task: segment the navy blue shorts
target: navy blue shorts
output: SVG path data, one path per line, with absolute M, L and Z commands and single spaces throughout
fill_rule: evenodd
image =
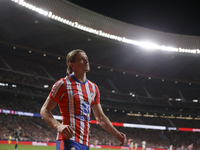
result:
M 89 150 L 89 146 L 84 145 L 72 140 L 57 140 L 56 143 L 56 150 Z

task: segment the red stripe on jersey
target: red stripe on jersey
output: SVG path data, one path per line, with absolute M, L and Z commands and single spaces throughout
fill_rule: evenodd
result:
M 80 101 L 78 91 L 76 82 L 69 76 L 69 78 L 71 82 L 72 86 L 72 90 L 74 99 L 74 104 L 75 108 L 74 113 L 75 111 L 74 117 L 75 115 L 76 124 L 75 127 L 76 125 L 75 137 L 75 141 L 79 142 L 79 138 L 77 137 L 80 137 L 80 120 L 76 118 L 76 115 L 79 115 L 80 113 Z
M 65 80 L 64 81 L 65 92 L 60 96 L 60 100 L 58 104 L 60 106 L 58 107 L 63 109 L 60 109 L 61 114 L 62 114 L 62 119 L 65 125 L 70 125 L 69 112 L 69 108 L 68 110 L 69 106 L 69 102 L 68 104 L 69 101 L 68 96 L 66 90 L 66 88 L 67 84 Z M 63 117 L 66 116 L 68 117 Z M 65 102 L 62 102 L 63 101 Z
M 64 140 L 61 140 L 60 143 L 60 150 L 64 150 Z
M 95 104 L 100 104 L 100 95 L 98 87 L 95 85 L 96 93 L 95 98 L 92 104 L 92 105 Z

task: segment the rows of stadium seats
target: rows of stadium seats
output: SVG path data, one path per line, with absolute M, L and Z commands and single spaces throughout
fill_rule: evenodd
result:
M 31 117 L 31 122 L 30 118 L 21 116 L 22 117 L 1 114 L 1 128 L 4 129 L 0 131 L 4 132 L 0 135 L 5 135 L 5 137 L 0 137 L 3 139 L 10 133 L 18 126 L 24 126 L 20 122 L 25 123 L 24 130 L 26 137 L 23 138 L 26 140 L 37 140 L 41 141 L 50 140 L 55 140 L 56 131 L 48 130 L 55 134 L 54 135 L 50 134 L 54 137 L 48 136 L 46 132 L 42 127 L 42 131 L 36 129 L 35 134 L 31 136 L 31 133 L 26 133 L 27 127 L 33 128 L 36 128 L 32 126 L 39 126 L 39 127 L 48 125 L 42 120 L 38 120 L 41 118 L 35 118 Z M 193 128 L 198 127 L 198 121 L 183 120 L 158 118 L 139 117 L 127 116 L 125 113 L 115 112 L 104 110 L 105 113 L 112 122 L 121 122 L 138 124 L 157 125 L 169 126 L 182 127 L 188 127 Z M 23 111 L 39 113 L 39 111 L 44 101 L 42 98 L 32 98 L 28 96 L 24 96 L 13 94 L 9 94 L 5 93 L 0 95 L 0 107 L 6 109 L 11 109 Z M 127 137 L 134 138 L 140 144 L 144 137 L 147 142 L 149 146 L 160 147 L 162 146 L 166 148 L 170 141 L 162 140 L 160 138 L 161 131 L 150 130 L 140 129 L 124 128 L 120 128 L 120 131 L 124 131 L 127 135 Z M 112 139 L 112 143 L 115 145 L 119 144 L 117 141 L 104 131 L 98 126 L 97 129 L 93 127 L 98 125 L 92 125 L 92 132 L 91 137 L 92 135 L 91 142 L 93 142 L 97 136 L 100 144 L 108 144 L 110 138 Z M 169 139 L 175 139 L 171 137 L 177 136 L 177 131 L 172 131 L 172 133 L 166 132 L 163 134 Z M 16 126 L 10 127 L 11 123 L 3 120 L 7 119 L 11 121 L 15 120 Z M 53 109 L 53 114 L 59 114 L 58 108 Z M 184 140 L 181 141 L 185 144 L 192 140 L 187 141 L 189 139 Z M 189 133 L 181 132 L 187 135 L 183 135 L 187 138 Z M 164 142 L 159 142 L 160 146 L 155 143 L 159 140 Z M 25 118 L 25 119 L 16 124 L 21 118 Z M 198 139 L 199 135 L 198 133 L 195 138 Z M 182 134 L 180 137 L 175 138 L 181 140 L 181 139 Z M 181 143 L 175 141 L 174 143 L 179 144 Z M 4 118 L 6 117 L 10 117 L 9 119 Z M 94 119 L 93 115 L 91 119 Z M 137 134 L 134 133 L 137 131 Z M 193 135 L 190 136 L 194 137 Z
M 140 112 L 144 114 L 145 113 L 153 114 L 158 113 L 156 114 L 161 114 L 172 115 L 170 114 L 179 115 L 195 115 L 195 116 L 199 115 L 199 109 L 197 104 L 199 104 L 200 103 L 182 102 L 174 101 L 173 103 L 173 107 L 169 105 L 169 100 L 167 104 L 161 102 L 157 104 L 158 100 L 152 99 L 139 99 L 144 101 L 142 102 L 144 103 L 140 103 L 135 100 L 131 101 L 113 99 L 111 98 L 107 98 L 106 95 L 102 95 L 101 102 L 103 108 L 105 109 L 109 109 L 121 111 L 132 112 L 136 113 Z M 0 86 L 0 90 L 2 94 L 6 92 L 11 93 L 13 94 L 8 94 L 8 96 L 4 96 L 5 94 L 0 95 L 5 97 L 5 99 L 9 99 L 12 100 L 13 95 L 18 95 L 18 98 L 20 95 L 24 96 L 24 95 L 28 96 L 28 99 L 32 98 L 36 99 L 40 99 L 42 103 L 41 102 L 41 106 L 42 104 L 48 95 L 51 89 L 33 87 L 31 86 L 19 85 L 16 87 L 12 87 L 12 84 L 8 83 L 8 86 Z
M 155 82 L 155 79 L 150 81 L 145 77 L 136 77 L 131 74 L 123 74 L 119 72 L 111 72 L 110 70 L 101 68 L 97 70 L 97 67 L 91 65 L 91 70 L 88 74 L 88 78 L 92 81 L 96 83 L 99 87 L 103 91 L 102 94 L 106 94 L 102 97 L 117 99 L 122 100 L 134 101 L 135 99 L 128 93 L 133 92 L 137 98 L 142 102 L 148 100 L 143 97 L 150 99 L 156 99 L 158 103 L 168 104 L 169 99 L 170 97 L 174 102 L 177 97 L 185 101 L 191 101 L 200 97 L 199 92 L 199 87 L 192 85 L 180 84 L 182 85 L 176 85 L 170 82 L 171 81 L 161 82 L 158 78 Z M 26 51 L 20 50 L 22 51 L 12 49 L 13 53 L 5 52 L 7 53 L 0 52 L 4 55 L 1 55 L 0 72 L 1 70 L 0 80 L 6 82 L 19 83 L 24 85 L 28 85 L 42 87 L 47 84 L 50 88 L 59 78 L 66 76 L 65 75 L 66 66 L 63 60 L 52 59 L 52 57 L 49 58 L 41 56 L 37 56 L 30 54 Z M 19 59 L 20 63 L 16 63 Z
M 22 133 L 21 140 L 42 141 L 55 141 L 57 135 L 56 130 L 48 125 L 47 124 L 43 119 L 39 118 L 19 116 L 0 114 L 0 139 L 8 139 L 8 136 L 13 135 L 14 130 L 18 128 L 19 126 L 22 128 L 21 133 Z M 141 146 L 141 143 L 144 139 L 147 143 L 147 147 L 159 147 L 168 148 L 170 144 L 173 144 L 173 146 L 178 148 L 182 144 L 186 146 L 190 144 L 190 143 L 194 143 L 195 147 L 199 147 L 200 145 L 199 140 L 200 142 L 199 133 L 184 132 L 170 131 L 150 130 L 144 129 L 138 129 L 119 127 L 115 127 L 119 130 L 125 133 L 126 134 L 128 139 L 133 137 L 134 141 L 134 142 L 138 143 L 138 146 Z M 113 146 L 114 145 L 118 145 L 120 144 L 113 136 L 109 134 L 105 131 L 98 125 L 92 124 L 91 127 L 91 135 L 90 144 L 94 144 L 95 140 L 98 140 L 98 144 L 107 145 L 111 142 Z
M 47 139 L 50 141 L 55 141 L 56 134 L 57 134 L 55 129 L 47 125 L 45 121 L 40 118 L 31 117 L 17 116 L 7 115 L 1 114 L 0 117 L 1 122 L 0 127 L 2 129 L 1 131 L 0 138 L 3 139 L 8 139 L 8 136 L 13 136 L 13 132 L 20 127 L 22 128 L 21 133 L 22 133 L 21 138 L 21 140 L 38 141 L 46 141 Z
M 194 99 L 198 99 L 200 96 L 199 92 L 199 87 L 194 85 L 190 85 L 186 83 L 178 83 L 176 84 L 172 81 L 168 81 L 162 82 L 161 79 L 152 79 L 150 80 L 146 77 L 139 76 L 137 77 L 133 74 L 124 73 L 117 71 L 110 71 L 109 69 L 103 68 L 98 69 L 97 66 L 91 65 L 91 71 L 87 75 L 89 79 L 97 84 L 100 88 L 104 88 L 107 92 L 107 96 L 114 98 L 131 100 L 133 99 L 129 94 L 130 92 L 134 93 L 138 97 L 159 98 L 163 98 L 163 100 L 168 101 L 170 97 L 173 101 L 177 98 L 190 101 Z M 29 53 L 25 50 L 16 49 L 12 49 L 12 47 L 2 47 L 7 48 L 6 51 L 4 49 L 0 49 L 1 56 L 0 59 L 0 67 L 1 75 L 0 80 L 2 81 L 19 82 L 17 83 L 27 84 L 35 86 L 40 86 L 49 85 L 50 88 L 57 80 L 66 75 L 66 67 L 64 59 L 58 60 L 57 57 L 49 56 L 48 55 L 45 57 L 38 53 Z
M 91 65 L 91 70 L 87 75 L 88 79 L 96 83 L 100 89 L 101 103 L 105 113 L 112 122 L 122 122 L 139 124 L 158 125 L 180 127 L 198 128 L 199 121 L 191 120 L 187 120 L 169 119 L 157 117 L 152 118 L 140 116 L 140 117 L 127 116 L 126 114 L 131 112 L 136 113 L 162 114 L 193 115 L 200 116 L 199 111 L 200 102 L 194 104 L 191 100 L 200 98 L 199 88 L 197 84 L 179 83 L 176 84 L 172 81 L 166 81 L 162 82 L 161 79 L 153 79 L 149 80 L 147 77 L 137 76 L 136 75 L 117 71 L 106 68 Z M 19 49 L 18 48 L 14 49 L 10 46 L 0 45 L 0 82 L 8 85 L 0 86 L 0 108 L 5 109 L 39 113 L 41 107 L 49 93 L 52 86 L 57 80 L 66 75 L 66 67 L 64 59 L 59 60 L 54 56 L 48 56 L 44 57 L 42 54 Z M 26 136 L 24 140 L 55 140 L 56 132 L 50 128 L 46 128 L 51 132 L 43 132 L 46 125 L 44 121 L 42 123 L 40 118 L 31 118 L 6 115 L 1 114 L 0 134 L 2 139 L 9 135 L 16 128 L 15 124 L 23 127 Z M 162 146 L 167 147 L 171 141 L 178 146 L 177 144 L 189 144 L 189 142 L 194 142 L 198 145 L 198 140 L 199 134 L 197 133 L 175 132 L 177 131 L 165 132 L 151 130 L 124 128 L 119 128 L 127 134 L 127 136 L 136 140 L 138 144 L 145 138 L 148 144 L 157 147 Z M 118 142 L 112 138 L 98 126 L 92 125 L 91 143 L 98 137 L 101 144 L 107 144 L 111 138 L 116 146 Z M 60 114 L 57 106 L 53 111 L 53 114 L 58 115 Z M 34 129 L 36 134 L 32 135 L 28 132 L 30 128 Z M 157 144 L 158 139 L 161 139 L 161 145 Z M 175 98 L 181 98 L 181 101 L 176 101 Z M 135 94 L 134 98 L 130 93 L 130 92 Z M 44 88 L 44 85 L 48 85 L 48 88 Z M 195 139 L 189 139 L 189 137 L 193 137 Z M 181 139 L 183 136 L 188 138 Z M 37 129 L 41 127 L 41 131 Z M 54 133 L 51 137 L 50 133 Z M 93 114 L 91 119 L 94 119 Z M 172 100 L 168 101 L 170 97 Z M 17 85 L 16 87 L 12 85 Z
M 123 113 L 124 112 L 115 112 L 111 110 L 107 111 L 104 107 L 105 104 L 103 102 L 103 106 L 102 106 L 107 116 L 114 122 L 119 122 L 123 123 L 124 122 L 129 123 L 144 124 L 159 125 L 166 126 L 185 127 L 198 128 L 198 121 L 192 120 L 194 121 L 186 120 L 171 119 L 171 121 L 168 119 L 157 117 L 150 118 L 141 116 L 141 117 L 132 116 L 128 116 L 126 115 L 127 111 Z M 4 109 L 20 111 L 36 113 L 39 113 L 42 106 L 45 100 L 45 96 L 44 98 L 39 97 L 35 97 L 19 95 L 11 93 L 1 93 L 0 98 L 0 108 Z M 58 107 L 57 107 L 51 112 L 56 115 L 60 115 L 60 113 Z M 113 105 L 114 102 L 109 102 Z M 93 115 L 92 118 L 93 119 L 94 119 Z M 142 109 L 143 107 L 139 108 Z
M 51 133 L 55 133 L 50 136 L 50 132 L 46 132 L 46 127 L 43 126 L 48 126 L 41 118 L 12 116 L 10 115 L 1 114 L 1 118 L 2 122 L 1 123 L 2 133 L 1 139 L 3 139 L 13 131 L 18 126 L 24 127 L 24 131 L 23 131 L 25 135 L 24 140 L 28 140 L 47 141 L 45 140 L 55 141 L 56 132 L 52 129 L 47 128 Z M 180 142 L 187 144 L 193 139 L 189 139 L 183 140 L 181 137 L 183 133 L 184 133 L 187 138 L 189 133 L 194 138 L 198 139 L 199 135 L 198 133 L 190 133 L 184 132 L 180 132 L 180 137 L 175 137 L 180 140 L 180 141 L 171 141 L 173 138 L 171 137 L 177 136 L 178 132 L 174 131 L 162 133 L 161 131 L 140 129 L 116 127 L 127 134 L 127 137 L 133 138 L 139 144 L 145 138 L 149 146 L 158 147 L 166 147 L 172 142 L 175 144 L 181 144 Z M 138 124 L 157 125 L 170 126 L 183 127 L 198 128 L 199 121 L 181 120 L 173 119 L 155 118 L 141 117 L 127 116 L 125 113 L 115 112 L 104 110 L 105 113 L 112 122 L 121 122 Z M 5 93 L 0 95 L 0 107 L 6 109 L 11 109 L 23 111 L 39 113 L 39 111 L 44 101 L 42 98 L 31 98 L 28 96 L 24 96 L 13 94 L 9 94 Z M 111 138 L 114 145 L 120 144 L 113 138 L 108 133 L 101 129 L 101 127 L 96 125 L 92 125 L 91 130 L 92 128 L 91 134 L 91 144 L 98 136 L 99 144 L 107 144 Z M 59 114 L 58 108 L 53 109 L 53 114 Z M 167 137 L 170 141 L 165 140 L 162 140 L 162 134 Z M 30 134 L 33 132 L 26 132 L 28 131 L 32 131 L 33 128 L 35 135 Z M 157 142 L 159 138 L 159 145 L 157 145 L 156 140 Z M 40 131 L 37 127 L 41 128 L 42 131 Z M 94 119 L 93 114 L 91 119 Z M 13 124 L 12 128 L 9 126 Z M 22 120 L 21 118 L 27 118 Z M 19 121 L 19 123 L 15 123 Z

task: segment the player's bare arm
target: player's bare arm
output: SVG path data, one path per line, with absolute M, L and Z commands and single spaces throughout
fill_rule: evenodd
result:
M 94 114 L 96 119 L 101 127 L 117 138 L 121 143 L 121 145 L 124 145 L 126 141 L 126 135 L 121 132 L 120 132 L 115 128 L 107 117 L 104 113 L 100 104 L 96 104 L 98 105 L 94 105 L 92 106 L 93 112 Z
M 54 118 L 51 112 L 51 110 L 58 104 L 54 101 L 49 97 L 48 96 L 44 104 L 41 109 L 40 113 L 44 120 L 51 126 L 55 128 L 58 132 L 62 133 L 65 137 L 70 138 L 74 136 L 74 133 L 72 128 L 68 125 L 64 125 L 62 124 Z

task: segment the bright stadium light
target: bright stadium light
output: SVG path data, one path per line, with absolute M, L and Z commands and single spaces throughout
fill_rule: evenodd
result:
M 138 42 L 138 45 L 146 49 L 160 49 L 160 46 L 157 45 L 153 43 L 149 42 Z
M 53 12 L 44 10 L 41 8 L 37 7 L 32 4 L 28 3 L 30 2 L 25 2 L 25 0 L 10 0 L 13 2 L 17 3 L 22 6 L 40 14 L 44 16 L 46 16 L 52 19 L 67 25 L 84 31 L 87 32 L 100 36 L 121 42 L 134 45 L 139 46 L 146 49 L 167 51 L 174 52 L 185 53 L 196 54 L 200 54 L 200 50 L 198 49 L 186 49 L 179 47 L 180 48 L 162 45 L 158 45 L 154 43 L 150 42 L 133 40 L 134 39 L 129 39 L 125 37 L 121 37 L 113 34 L 107 33 L 101 30 L 94 29 L 78 23 L 79 22 L 74 22 L 61 17 L 54 14 Z
M 181 99 L 179 98 L 174 99 L 177 101 L 181 101 Z
M 194 99 L 193 102 L 198 102 L 198 100 L 196 99 Z
M 8 86 L 8 83 L 0 83 L 0 86 Z
M 165 126 L 161 126 L 149 125 L 136 124 L 124 123 L 124 127 L 128 127 L 137 128 L 142 128 L 145 129 L 143 128 L 148 129 L 163 130 L 166 130 L 166 127 Z
M 18 0 L 11 0 L 14 2 L 18 3 Z
M 174 131 L 178 129 L 175 127 L 167 127 L 168 130 L 174 130 Z
M 12 84 L 12 87 L 17 87 L 17 85 Z
M 50 86 L 48 85 L 44 85 L 44 88 L 48 88 Z

